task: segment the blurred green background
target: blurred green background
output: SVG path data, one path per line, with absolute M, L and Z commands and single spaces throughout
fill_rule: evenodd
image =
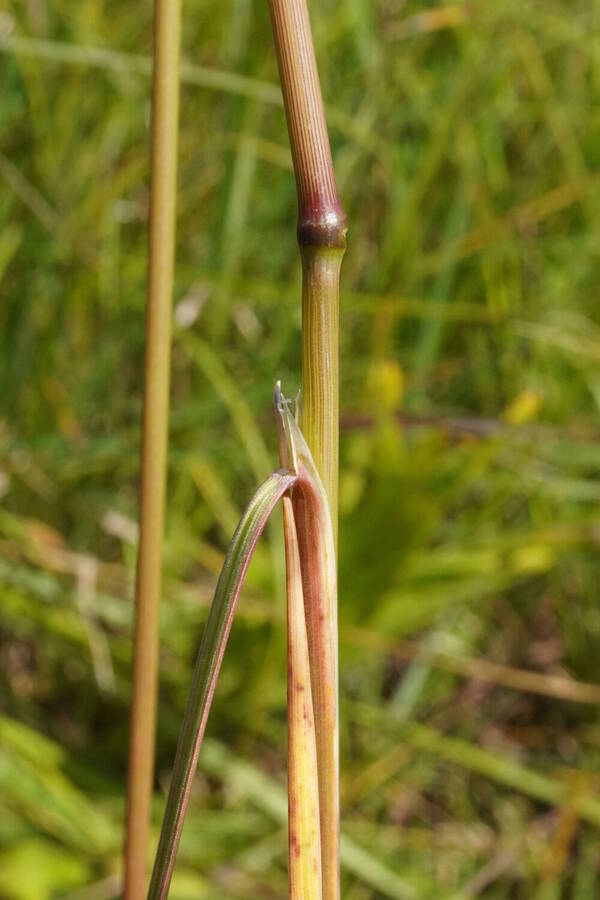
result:
M 448 6 L 405 0 L 321 0 L 310 8 L 338 177 L 351 228 L 342 284 L 340 607 L 342 800 L 345 839 L 343 898 L 506 898 L 591 900 L 599 896 L 600 758 L 599 665 L 600 335 L 598 288 L 600 273 L 600 56 L 598 0 L 480 0 Z M 135 558 L 146 259 L 151 2 L 3 0 L 0 27 L 0 896 L 9 900 L 101 900 L 118 896 L 131 658 L 132 584 Z M 171 431 L 154 840 L 157 832 L 196 649 L 226 544 L 253 486 L 277 464 L 271 393 L 276 378 L 293 395 L 300 373 L 299 261 L 295 240 L 295 195 L 266 2 L 185 0 Z M 226 655 L 171 892 L 174 899 L 286 897 L 285 763 L 285 646 L 281 540 L 278 521 L 259 546 Z

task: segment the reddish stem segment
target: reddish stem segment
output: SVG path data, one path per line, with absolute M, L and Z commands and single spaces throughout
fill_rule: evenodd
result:
M 300 466 L 292 500 L 300 555 L 312 693 L 316 730 L 322 863 L 323 900 L 340 900 L 339 757 L 338 722 L 336 580 L 335 552 L 330 524 L 326 498 L 304 466 Z
M 269 4 L 293 160 L 298 197 L 298 240 L 301 245 L 337 247 L 341 249 L 345 247 L 346 219 L 337 190 L 307 6 L 305 0 L 269 0 Z
M 346 217 L 340 201 L 336 184 L 306 0 L 269 0 L 269 4 L 292 154 L 298 198 L 297 233 L 301 251 L 303 279 L 302 296 L 303 321 L 302 334 L 302 379 L 303 401 L 302 427 L 329 500 L 334 536 L 337 537 L 337 491 L 339 414 L 338 409 L 338 319 L 339 271 L 346 244 Z
M 300 553 L 292 500 L 288 495 L 282 499 L 286 563 L 287 612 L 287 638 L 288 798 L 288 854 L 289 900 L 323 900 L 318 769 L 313 695 Z M 280 464 L 286 470 L 295 465 L 294 448 L 288 440 L 289 432 L 285 422 L 284 402 L 278 382 L 275 388 L 275 409 L 278 423 Z

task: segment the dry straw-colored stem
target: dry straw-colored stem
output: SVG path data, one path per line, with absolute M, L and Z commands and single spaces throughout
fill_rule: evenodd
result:
M 156 0 L 155 17 L 151 155 L 152 159 L 149 237 L 149 258 L 140 511 L 140 537 L 136 584 L 134 653 L 125 858 L 124 893 L 126 900 L 141 900 L 145 895 L 150 809 L 153 782 L 159 635 L 159 604 L 161 589 L 162 559 L 168 437 L 172 294 L 174 255 L 179 83 L 180 0 Z

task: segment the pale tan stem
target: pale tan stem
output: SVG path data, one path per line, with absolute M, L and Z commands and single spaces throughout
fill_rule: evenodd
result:
M 155 10 L 151 194 L 149 233 L 149 258 L 140 511 L 140 539 L 136 581 L 135 629 L 125 857 L 124 894 L 126 900 L 143 900 L 145 891 L 151 796 L 153 783 L 159 636 L 159 604 L 161 589 L 162 558 L 168 435 L 172 293 L 174 258 L 179 82 L 180 0 L 156 0 Z

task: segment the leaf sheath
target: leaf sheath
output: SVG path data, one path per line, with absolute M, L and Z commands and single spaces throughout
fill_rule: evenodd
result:
M 337 639 L 337 574 L 333 531 L 327 496 L 304 437 L 289 409 L 289 403 L 281 395 L 278 385 L 275 392 L 275 405 L 279 415 L 279 429 L 285 436 L 288 451 L 282 458 L 298 476 L 291 496 L 298 543 L 305 613 L 313 707 L 315 723 L 319 794 L 323 900 L 338 900 L 340 887 L 339 776 Z
M 319 796 L 315 728 L 302 579 L 298 544 L 291 498 L 285 496 L 282 501 L 286 557 L 288 669 L 287 695 L 288 703 L 288 824 L 289 894 L 290 900 L 322 900 L 322 888 Z

